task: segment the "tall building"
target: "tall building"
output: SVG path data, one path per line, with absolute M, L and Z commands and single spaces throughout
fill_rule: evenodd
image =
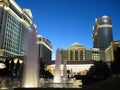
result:
M 20 56 L 25 54 L 27 49 L 27 41 L 29 37 L 27 36 L 31 30 L 36 30 L 36 25 L 34 24 L 31 11 L 28 9 L 24 9 L 20 8 L 18 4 L 13 0 L 0 0 L 0 56 L 7 56 L 11 57 L 16 56 Z
M 113 41 L 112 26 L 112 19 L 110 17 L 106 16 L 102 16 L 101 18 L 97 18 L 96 20 L 96 24 L 93 28 L 93 36 L 92 34 L 93 40 L 93 47 L 96 48 L 105 49 L 110 45 L 111 41 Z
M 37 35 L 37 46 L 38 54 L 39 58 L 47 62 L 51 61 L 52 59 L 52 47 L 51 42 L 47 39 L 40 35 Z

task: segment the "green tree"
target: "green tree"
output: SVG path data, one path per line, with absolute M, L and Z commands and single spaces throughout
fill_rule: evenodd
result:
M 94 66 L 92 66 L 87 74 L 87 75 L 94 76 L 102 76 L 106 78 L 107 77 L 110 75 L 110 70 L 107 65 L 106 63 L 101 60 L 100 61 L 96 61 L 94 62 Z
M 40 58 L 39 62 L 40 70 L 39 68 L 40 72 L 39 70 L 40 74 L 39 72 L 40 77 L 45 77 L 45 61 L 44 63 L 43 58 Z
M 0 76 L 5 76 L 6 75 L 6 71 L 5 68 L 0 68 Z M 3 60 L 2 62 L 1 60 L 0 63 L 4 64 Z
M 10 66 L 10 76 L 13 76 L 14 74 L 14 70 L 15 64 L 14 63 L 14 59 L 12 58 Z
M 106 63 L 101 60 L 99 61 L 94 61 L 94 66 L 91 66 L 90 70 L 88 71 L 87 75 L 82 78 L 83 84 L 84 85 L 88 85 L 93 83 L 98 82 L 105 79 L 110 76 L 110 70 L 107 65 Z
M 19 75 L 20 69 L 20 63 L 19 58 L 15 66 L 15 74 L 18 78 Z
M 47 70 L 46 72 L 45 70 L 45 78 L 53 78 L 53 74 Z
M 119 75 L 120 73 L 120 47 L 117 47 L 114 51 L 114 60 L 111 64 L 111 68 L 112 74 L 117 75 Z
M 5 63 L 6 67 L 5 70 L 6 76 L 9 76 L 10 71 L 9 70 L 10 65 L 9 62 L 9 58 L 6 58 Z

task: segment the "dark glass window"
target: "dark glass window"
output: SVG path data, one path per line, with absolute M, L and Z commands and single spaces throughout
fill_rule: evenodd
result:
M 83 51 L 80 51 L 80 60 L 83 60 Z
M 75 51 L 75 60 L 78 60 L 78 51 Z
M 73 51 L 70 51 L 70 60 L 73 60 Z

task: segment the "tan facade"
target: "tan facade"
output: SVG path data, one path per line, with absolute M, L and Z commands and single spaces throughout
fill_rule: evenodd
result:
M 105 51 L 103 50 L 101 50 L 97 48 L 93 48 L 90 50 L 86 50 L 85 46 L 82 45 L 77 42 L 74 43 L 67 48 L 69 49 L 65 50 L 61 49 L 61 58 L 62 60 L 75 61 L 86 61 L 93 60 L 97 61 L 101 60 L 105 61 Z
M 62 48 L 61 52 L 61 56 L 62 60 L 74 61 L 77 60 L 85 60 L 85 47 L 80 44 L 77 42 L 74 43 L 68 47 L 68 50 L 63 50 Z
M 82 46 L 82 45 L 78 43 L 73 43 L 70 47 L 69 45 L 68 50 L 65 50 L 61 49 L 61 60 L 76 61 L 89 61 L 90 60 L 97 61 L 101 60 L 106 61 L 113 61 L 114 59 L 114 52 L 117 47 L 120 47 L 120 41 L 112 41 L 109 47 L 105 50 L 101 50 L 98 48 L 93 48 L 89 50 L 86 50 L 85 46 Z
M 85 60 L 92 60 L 92 57 L 91 52 L 92 54 L 91 50 L 85 50 Z
M 97 61 L 101 60 L 105 61 L 105 50 L 101 50 L 98 48 L 92 48 L 91 50 L 92 54 L 91 52 L 92 60 Z
M 120 41 L 112 41 L 109 47 L 105 50 L 106 60 L 107 61 L 114 61 L 114 50 L 118 47 L 120 47 Z

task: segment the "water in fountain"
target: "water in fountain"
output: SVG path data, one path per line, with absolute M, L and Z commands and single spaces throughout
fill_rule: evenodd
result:
M 36 41 L 37 41 L 36 36 L 36 31 L 35 30 L 31 31 L 31 33 L 29 35 L 28 46 L 28 50 L 25 60 L 25 64 L 23 78 L 23 83 L 22 81 L 23 87 L 27 88 L 32 87 L 38 87 L 38 79 L 39 81 L 38 76 L 38 61 L 37 56 Z
M 54 81 L 54 83 L 61 83 L 61 75 L 60 70 L 61 72 L 60 67 L 61 63 L 60 54 L 60 50 L 58 49 L 57 48 L 56 55 L 55 68 Z
M 67 72 L 66 68 L 67 64 L 66 60 L 64 61 L 63 74 L 63 79 L 64 83 L 67 83 Z

